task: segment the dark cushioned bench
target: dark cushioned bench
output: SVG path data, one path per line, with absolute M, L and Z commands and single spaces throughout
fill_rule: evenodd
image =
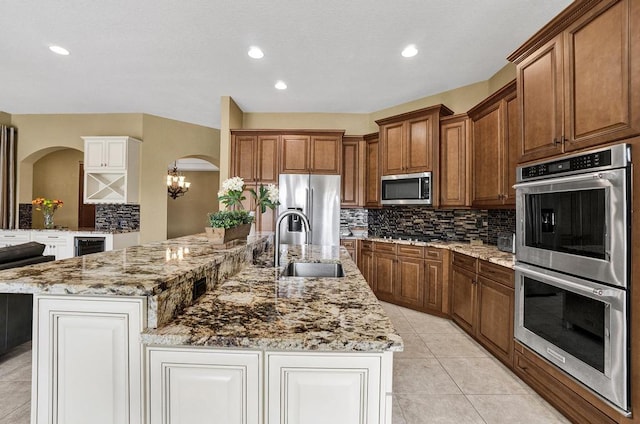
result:
M 0 356 L 14 347 L 31 340 L 32 314 L 32 294 L 17 294 L 1 293 L 0 298 Z M 43 254 L 46 245 L 35 242 L 30 242 L 22 244 L 0 248 L 0 270 L 25 266 L 54 260 L 55 256 Z M 2 276 L 0 272 L 0 281 Z

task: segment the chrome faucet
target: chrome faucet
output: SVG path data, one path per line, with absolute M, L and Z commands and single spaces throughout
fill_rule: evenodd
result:
M 301 212 L 297 210 L 291 209 L 285 211 L 278 216 L 276 223 L 275 231 L 274 254 L 274 267 L 278 267 L 280 263 L 280 226 L 283 220 L 288 216 L 293 215 L 297 216 L 301 219 L 305 232 L 305 240 L 306 244 L 309 244 L 309 235 L 311 231 L 311 227 L 308 218 Z

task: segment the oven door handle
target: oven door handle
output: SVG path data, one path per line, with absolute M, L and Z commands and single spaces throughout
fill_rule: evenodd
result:
M 525 275 L 530 276 L 542 282 L 550 282 L 555 286 L 593 299 L 597 299 L 606 303 L 610 302 L 614 299 L 619 300 L 623 290 L 611 288 L 593 282 L 593 286 L 571 281 L 572 277 L 566 276 L 559 278 L 549 273 L 537 271 L 527 266 L 516 264 L 513 269 L 522 273 Z M 590 283 L 585 280 L 585 283 Z
M 550 180 L 552 180 L 552 184 L 559 184 L 577 182 L 591 181 L 601 179 L 606 179 L 608 180 L 611 173 L 607 172 L 599 172 L 595 173 L 590 173 L 572 176 L 568 176 L 555 178 L 551 178 L 527 182 L 518 183 L 513 186 L 514 189 L 518 189 L 541 186 L 550 184 Z

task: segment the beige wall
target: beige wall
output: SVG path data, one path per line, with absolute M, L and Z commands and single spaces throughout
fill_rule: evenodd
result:
M 33 175 L 33 163 L 44 156 L 54 151 L 69 148 L 84 152 L 84 146 L 81 136 L 96 135 L 125 135 L 137 138 L 142 138 L 142 114 L 70 114 L 48 115 L 12 115 L 12 125 L 18 128 L 18 203 L 26 203 L 32 201 Z
M 207 212 L 214 212 L 218 210 L 217 192 L 219 184 L 219 172 L 205 172 L 184 172 L 182 173 L 191 184 L 189 191 L 184 196 L 174 199 L 168 198 L 167 209 L 167 238 L 173 238 L 193 234 L 202 233 L 207 222 Z
M 75 229 L 78 225 L 79 168 L 79 164 L 83 161 L 83 151 L 71 149 L 63 149 L 46 155 L 33 164 L 33 198 L 40 197 L 62 200 L 64 202 L 63 207 L 55 211 L 54 220 L 56 227 L 60 226 Z M 43 219 L 42 212 L 34 209 L 32 220 L 33 228 L 43 228 Z
M 230 130 L 232 129 L 243 128 L 243 112 L 240 108 L 230 96 L 222 96 L 220 101 L 221 105 L 220 153 L 220 157 L 225 159 L 220 162 L 220 180 L 223 181 L 230 177 L 230 155 L 231 137 Z
M 344 129 L 346 135 L 363 135 L 377 130 L 377 128 L 372 130 L 369 121 L 369 114 L 309 113 L 245 113 L 243 120 L 243 128 L 248 129 L 272 129 L 277 128 L 300 129 Z
M 167 200 L 172 200 L 167 197 L 165 181 L 168 164 L 181 157 L 200 157 L 216 165 L 220 164 L 220 130 L 144 114 L 69 114 L 67 115 L 15 115 L 11 117 L 12 125 L 18 128 L 19 135 L 18 150 L 18 202 L 29 203 L 34 197 L 34 173 L 33 164 L 43 157 L 56 151 L 71 148 L 81 152 L 85 149 L 81 136 L 94 135 L 126 135 L 143 140 L 141 147 L 140 178 L 141 242 L 147 242 L 167 239 Z M 65 203 L 65 213 L 73 213 L 77 215 L 77 204 L 74 209 Z M 77 175 L 72 182 L 77 184 Z
M 11 125 L 11 115 L 5 112 L 0 111 L 0 125 L 4 125 L 9 126 Z
M 489 95 L 495 92 L 516 78 L 516 65 L 512 63 L 508 63 L 504 67 L 495 74 L 488 80 L 489 84 Z
M 186 157 L 198 157 L 206 160 L 217 166 L 220 166 L 220 130 L 145 114 L 143 118 L 143 140 L 141 152 L 140 186 L 141 224 L 141 242 L 145 243 L 153 241 L 167 239 L 167 202 L 172 200 L 167 196 L 166 177 L 168 165 L 178 159 Z M 217 191 L 217 187 L 211 189 L 213 196 Z

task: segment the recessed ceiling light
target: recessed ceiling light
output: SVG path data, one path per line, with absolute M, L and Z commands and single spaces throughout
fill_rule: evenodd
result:
M 70 52 L 66 49 L 60 46 L 54 45 L 48 47 L 53 52 L 60 55 L 64 55 L 65 56 L 70 54 Z
M 415 45 L 411 44 L 411 45 L 406 46 L 401 53 L 402 56 L 406 58 L 412 57 L 416 55 L 417 55 L 418 51 Z
M 258 59 L 262 58 L 264 55 L 263 51 L 258 47 L 256 46 L 251 46 L 248 52 L 248 54 L 251 58 Z
M 276 82 L 275 87 L 276 89 L 281 90 L 285 90 L 287 88 L 287 84 L 284 82 L 280 80 Z

